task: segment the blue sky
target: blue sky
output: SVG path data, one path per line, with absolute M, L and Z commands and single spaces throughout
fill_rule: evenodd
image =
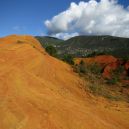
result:
M 45 34 L 47 33 L 47 29 L 44 24 L 45 20 L 50 19 L 48 20 L 52 19 L 52 17 L 58 14 L 63 11 L 64 11 L 69 7 L 71 2 L 79 3 L 81 1 L 79 0 L 0 0 L 0 37 L 12 34 L 21 34 L 40 35 Z M 129 1 L 127 0 L 119 0 L 118 2 L 126 7 L 127 6 L 129 5 Z M 86 3 L 86 0 L 85 1 Z

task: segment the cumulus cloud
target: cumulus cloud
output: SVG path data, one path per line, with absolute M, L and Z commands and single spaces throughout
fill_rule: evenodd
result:
M 110 35 L 124 37 L 129 37 L 129 7 L 125 8 L 121 5 L 115 0 L 100 0 L 100 2 L 98 2 L 95 0 L 89 0 L 91 1 L 87 2 L 82 1 L 77 4 L 73 2 L 71 3 L 69 8 L 65 11 L 62 12 L 55 16 L 50 20 L 46 20 L 45 23 L 46 28 L 47 26 L 48 34 L 50 35 L 61 38 L 67 39 L 74 36 L 79 35 Z
M 63 33 L 65 32 L 61 33 L 51 34 L 52 37 L 55 37 L 66 40 L 72 37 L 79 36 L 79 33 L 75 32 L 76 33 Z

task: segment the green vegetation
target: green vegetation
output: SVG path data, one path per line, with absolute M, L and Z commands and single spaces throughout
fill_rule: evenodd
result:
M 45 48 L 45 49 L 48 54 L 61 60 L 62 60 L 67 63 L 71 65 L 74 65 L 73 56 L 69 54 L 65 54 L 64 56 L 60 57 L 58 54 L 58 52 L 54 46 L 50 45 Z
M 90 72 L 94 74 L 101 75 L 102 73 L 102 68 L 99 64 L 95 63 L 94 64 L 88 65 L 88 68 Z
M 52 37 L 46 36 L 36 36 L 36 38 L 41 44 L 44 48 L 48 46 L 49 46 L 62 45 L 60 44 L 64 41 L 63 40 Z
M 55 47 L 51 46 L 47 46 L 45 49 L 47 53 L 50 53 L 48 54 L 55 57 L 57 54 L 57 49 L 56 51 Z
M 86 66 L 83 60 L 81 60 L 80 64 L 77 66 L 79 71 L 79 73 L 81 73 L 85 74 L 87 71 L 86 70 Z
M 94 51 L 90 53 L 85 57 L 93 57 L 101 55 L 107 55 L 109 53 L 105 51 L 101 52 L 97 51 L 98 52 Z
M 121 66 L 116 69 L 117 70 L 112 71 L 112 78 L 110 79 L 104 79 L 102 76 L 102 74 L 103 70 L 101 66 L 95 63 L 91 65 L 85 64 L 85 63 L 82 59 L 78 65 L 74 65 L 74 71 L 78 73 L 86 82 L 85 86 L 84 84 L 84 89 L 87 90 L 93 94 L 98 96 L 102 96 L 108 99 L 115 101 L 121 100 L 128 101 L 128 94 L 125 95 L 125 94 L 121 92 L 123 89 L 122 83 L 119 82 L 120 76 L 122 72 L 123 74 L 124 68 Z
M 86 64 L 85 63 L 82 59 L 79 64 L 80 65 L 76 65 L 75 68 L 76 70 L 74 71 L 78 71 L 77 72 L 85 74 L 90 73 L 98 75 L 101 75 L 102 71 L 102 67 L 98 64 L 96 63 L 88 65 Z
M 118 83 L 119 80 L 118 77 L 115 76 L 110 79 L 106 79 L 106 83 L 110 85 L 114 85 Z
M 76 57 L 86 57 L 93 56 L 97 55 L 108 54 L 118 57 L 122 57 L 129 56 L 129 51 L 128 53 L 129 47 L 129 38 L 124 38 L 108 36 L 77 36 L 65 41 L 55 38 L 46 36 L 44 37 L 37 36 L 36 38 L 37 38 L 44 48 L 45 47 L 51 45 L 55 47 L 56 47 L 57 50 L 60 51 L 59 56 L 61 57 L 68 53 L 71 54 Z
M 124 66 L 119 66 L 119 67 L 111 72 L 111 79 L 106 79 L 106 83 L 111 85 L 115 85 L 116 84 L 119 82 L 120 82 L 120 78 L 124 71 Z
M 65 41 L 66 44 L 67 42 L 67 45 L 78 48 L 87 48 L 91 49 L 91 48 L 95 50 L 99 48 L 102 48 L 100 49 L 104 51 L 107 50 L 103 48 L 117 48 L 121 49 L 119 48 L 129 47 L 129 39 L 127 38 L 114 37 L 110 36 L 77 36 L 75 37 L 74 37 L 70 39 Z
M 82 77 L 85 79 L 86 83 L 84 87 L 85 90 L 88 91 L 96 96 L 101 96 L 105 98 L 109 99 L 113 101 L 117 101 L 122 100 L 128 101 L 128 99 L 124 96 L 126 95 L 123 95 L 120 91 L 122 87 L 119 85 L 117 85 L 117 87 L 107 84 L 104 79 L 99 77 L 96 75 L 90 74 L 90 73 Z
M 123 57 L 123 59 L 126 63 L 129 59 L 129 55 L 127 55 Z
M 68 54 L 65 54 L 62 59 L 64 61 L 72 65 L 74 65 L 73 56 Z

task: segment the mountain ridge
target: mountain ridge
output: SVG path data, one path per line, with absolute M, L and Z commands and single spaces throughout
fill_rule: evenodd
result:
M 125 56 L 129 56 L 129 51 L 128 53 L 129 45 L 129 38 L 116 37 L 110 36 L 78 36 L 71 38 L 67 40 L 63 41 L 62 40 L 56 43 L 56 42 L 53 38 L 54 42 L 54 44 L 51 40 L 50 44 L 48 40 L 47 45 L 43 45 L 45 44 L 40 40 L 39 40 L 41 37 L 38 39 L 43 46 L 44 47 L 51 45 L 52 45 L 57 48 L 58 52 L 59 50 L 60 55 L 69 54 L 70 54 L 76 57 L 85 57 L 93 53 L 94 52 L 99 53 L 99 52 L 111 54 L 111 55 L 119 57 L 123 57 L 123 55 Z

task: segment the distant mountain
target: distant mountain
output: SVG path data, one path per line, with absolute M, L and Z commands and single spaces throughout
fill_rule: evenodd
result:
M 36 36 L 36 37 L 39 41 L 43 47 L 45 47 L 51 45 L 57 45 L 61 43 L 62 42 L 64 41 L 62 40 L 54 37 L 44 36 Z
M 80 57 L 87 57 L 88 55 L 92 55 L 92 53 L 104 53 L 111 54 L 118 57 L 129 56 L 129 38 L 125 38 L 109 36 L 77 36 L 65 41 L 56 38 L 50 37 L 36 37 L 40 42 L 43 46 L 52 45 L 56 47 L 59 52 L 60 55 L 68 54 L 72 54 L 73 56 Z

